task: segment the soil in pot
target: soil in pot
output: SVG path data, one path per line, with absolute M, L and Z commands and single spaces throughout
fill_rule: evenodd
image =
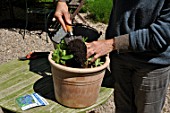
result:
M 74 59 L 73 59 L 67 63 L 68 66 L 71 67 L 69 66 L 73 67 L 78 68 L 83 68 L 85 67 L 85 63 L 87 59 L 86 57 L 87 53 L 87 49 L 85 43 L 80 39 L 73 39 L 75 40 L 71 40 L 68 44 L 68 48 L 70 53 L 74 55 Z

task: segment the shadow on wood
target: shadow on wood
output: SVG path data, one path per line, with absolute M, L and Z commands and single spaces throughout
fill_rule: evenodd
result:
M 47 77 L 43 77 L 34 83 L 33 87 L 34 91 L 44 97 L 53 101 L 56 101 L 54 93 L 54 89 L 52 77 L 50 76 L 45 76 Z
M 51 74 L 51 68 L 47 58 L 37 58 L 39 59 L 31 60 L 30 59 L 29 66 L 29 70 L 33 72 L 38 74 L 39 75 L 43 77 L 39 79 L 34 83 L 33 88 L 34 91 L 44 97 L 53 101 L 57 101 L 55 99 L 54 91 L 53 82 Z

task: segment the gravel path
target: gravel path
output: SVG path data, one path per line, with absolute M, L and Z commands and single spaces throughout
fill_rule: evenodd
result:
M 0 31 L 0 40 L 1 38 L 0 45 L 0 64 L 11 61 L 11 60 L 16 59 L 21 56 L 25 56 L 27 54 L 32 51 L 50 51 L 54 49 L 53 46 L 49 38 L 49 42 L 47 42 L 46 37 L 46 33 L 44 32 L 40 35 L 36 35 L 36 33 L 42 32 L 40 31 L 28 32 L 25 36 L 24 40 L 22 36 L 19 32 L 21 30 L 17 28 L 7 29 L 1 28 Z M 105 104 L 102 105 L 87 112 L 88 113 L 114 113 L 114 108 L 113 95 L 112 95 Z M 107 26 L 103 24 L 99 23 L 96 24 L 89 22 L 88 21 L 89 25 L 90 25 L 98 30 L 103 32 L 103 35 L 101 36 L 101 40 L 104 36 L 105 30 Z M 165 106 L 164 105 L 163 112 L 161 113 L 170 113 L 170 93 L 168 89 L 168 91 Z

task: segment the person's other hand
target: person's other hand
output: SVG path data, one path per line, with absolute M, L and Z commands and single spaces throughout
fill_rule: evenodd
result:
M 98 58 L 102 56 L 106 55 L 111 52 L 111 51 L 115 49 L 113 45 L 114 44 L 114 40 L 112 39 L 108 39 L 110 40 L 101 40 L 95 41 L 88 43 L 86 43 L 87 49 L 87 58 L 91 57 L 90 56 L 94 55 L 93 59 L 90 61 L 93 62 Z
M 66 3 L 67 2 L 58 2 L 56 8 L 54 16 L 61 24 L 64 30 L 67 31 L 66 24 L 71 24 L 71 20 L 69 10 L 68 12 L 68 7 Z

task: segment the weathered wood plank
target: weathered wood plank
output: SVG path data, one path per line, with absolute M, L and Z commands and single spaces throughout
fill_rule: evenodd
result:
M 22 62 L 20 62 L 16 60 L 9 62 L 5 64 L 0 65 L 0 82 L 3 82 L 4 80 L 10 78 L 8 77 L 12 77 L 17 73 L 19 72 L 17 71 L 23 71 L 24 69 L 28 69 L 28 66 L 26 66 L 28 63 L 28 61 Z
M 9 69 L 11 71 L 15 69 L 16 69 L 16 70 L 21 68 L 21 67 L 26 65 L 30 62 L 28 61 L 24 61 L 24 62 L 16 60 L 11 61 L 6 63 L 1 64 L 0 67 L 0 75 L 4 73 L 9 73 Z M 1 75 L 0 77 L 2 77 Z
M 14 92 L 19 90 L 23 88 L 27 85 L 30 85 L 36 82 L 36 79 L 39 77 L 34 78 L 36 77 L 30 77 L 30 78 L 24 81 L 20 81 L 16 82 L 17 84 L 12 85 L 9 87 L 3 90 L 1 90 L 0 97 L 1 98 L 5 96 L 7 95 L 5 94 L 10 94 L 14 93 Z
M 1 83 L 0 84 L 1 88 L 0 86 L 0 90 L 4 89 L 7 90 L 5 89 L 11 86 L 11 84 L 16 84 L 14 85 L 21 84 L 22 86 L 23 82 L 28 82 L 26 81 L 31 80 L 31 77 L 34 81 L 35 77 L 35 76 L 32 75 L 34 74 L 27 72 L 23 72 L 25 73 L 19 72 L 14 75 L 10 75 L 12 76 L 10 77 L 3 82 Z M 20 88 L 20 85 L 18 85 L 17 88 Z
M 93 108 L 101 104 L 106 101 L 113 92 L 113 90 L 108 88 L 103 88 L 103 86 L 100 90 L 100 93 L 97 102 L 93 105 L 87 108 L 81 109 L 73 109 L 65 107 L 56 102 L 54 97 L 53 84 L 50 70 L 50 66 L 47 59 L 36 59 L 38 60 L 28 61 L 18 61 L 16 60 L 0 65 L 0 106 L 9 110 L 17 112 L 32 113 L 75 113 L 84 112 Z M 23 111 L 19 108 L 15 101 L 16 98 L 22 95 L 33 93 L 34 92 L 35 92 L 39 93 L 46 98 L 49 103 L 49 105 L 41 107 L 37 107 L 29 110 Z
M 24 94 L 32 93 L 33 92 L 32 87 L 34 85 L 30 84 L 32 85 L 29 85 L 25 87 L 18 91 L 14 92 L 13 93 L 9 95 L 9 94 L 4 97 L 0 99 L 0 103 L 1 101 L 4 105 L 5 102 L 11 101 L 10 100 L 18 97 L 19 96 L 26 95 Z

